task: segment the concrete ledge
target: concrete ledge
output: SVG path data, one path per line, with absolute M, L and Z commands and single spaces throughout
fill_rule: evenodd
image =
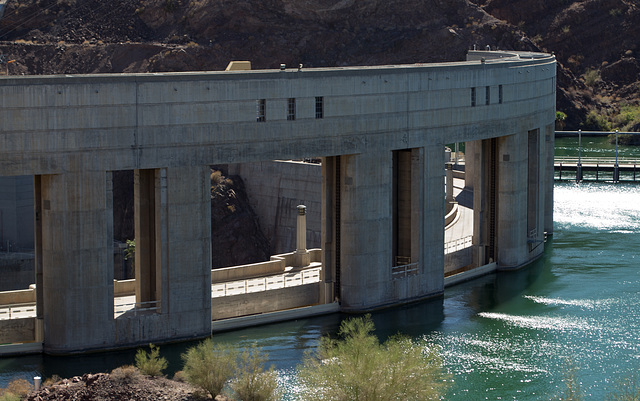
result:
M 457 202 L 452 204 L 452 207 L 450 211 L 446 214 L 445 219 L 445 230 L 450 226 L 456 222 L 459 214 L 459 207 Z
M 318 283 L 308 284 L 250 293 L 213 298 L 211 304 L 211 319 L 214 320 L 224 319 L 292 309 L 298 307 L 316 305 L 320 298 L 320 292 L 322 283 Z
M 36 295 L 35 288 L 28 289 L 20 290 L 6 291 L 0 292 L 0 305 L 21 304 L 32 303 L 36 303 Z
M 444 278 L 444 284 L 445 288 L 467 281 L 471 280 L 478 277 L 491 273 L 497 270 L 497 265 L 495 262 L 482 266 L 478 267 L 474 269 L 450 276 Z
M 36 318 L 19 318 L 15 319 L 0 320 L 0 344 L 30 342 L 35 340 Z
M 337 301 L 329 304 L 310 306 L 291 309 L 280 311 L 240 317 L 212 321 L 212 332 L 218 332 L 234 330 L 249 327 L 298 319 L 340 312 L 340 307 Z
M 17 343 L 0 345 L 0 356 L 4 357 L 9 356 L 25 355 L 34 354 L 41 354 L 43 351 L 43 346 L 42 342 L 31 342 L 27 343 Z
M 135 295 L 135 287 L 136 279 L 131 279 L 127 280 L 114 280 L 114 296 L 120 296 Z

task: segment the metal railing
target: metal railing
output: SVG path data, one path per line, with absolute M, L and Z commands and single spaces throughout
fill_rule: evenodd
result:
M 472 240 L 473 236 L 468 236 L 444 243 L 444 253 L 447 254 L 459 251 L 467 248 L 472 246 Z
M 23 318 L 30 318 L 36 316 L 36 305 L 32 303 L 21 303 L 19 304 L 13 304 L 3 305 L 0 309 L 0 320 L 5 320 Z
M 410 263 L 396 266 L 392 267 L 391 272 L 393 280 L 401 279 L 418 274 L 419 266 L 419 262 L 413 262 L 415 263 Z
M 581 163 L 584 165 L 593 164 L 591 165 L 601 164 L 605 165 L 609 164 L 614 165 L 616 162 L 616 157 L 587 157 L 565 156 L 554 156 L 554 163 L 571 164 L 576 164 Z M 629 157 L 619 156 L 617 159 L 618 164 L 629 165 L 640 164 L 640 158 L 636 157 Z
M 318 283 L 320 280 L 321 267 L 317 267 L 294 272 L 271 276 L 243 280 L 212 284 L 212 298 L 234 295 L 246 294 L 284 288 L 308 284 Z

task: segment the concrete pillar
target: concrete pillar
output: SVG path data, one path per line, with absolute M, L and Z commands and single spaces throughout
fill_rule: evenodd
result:
M 465 176 L 467 186 L 473 189 L 473 235 L 472 239 L 473 249 L 473 265 L 477 267 L 481 266 L 493 261 L 494 256 L 490 255 L 490 246 L 491 222 L 489 205 L 491 201 L 491 181 L 489 172 L 491 168 L 491 140 L 479 140 L 475 141 L 466 142 L 465 165 Z
M 42 258 L 42 311 L 44 322 L 44 351 L 51 353 L 66 353 L 108 346 L 114 343 L 113 247 L 110 173 L 82 171 L 57 175 L 44 175 L 39 177 L 39 193 L 41 216 L 41 241 L 39 247 Z
M 543 148 L 544 154 L 541 158 L 544 162 L 543 172 L 544 214 L 544 224 L 543 222 L 544 231 L 549 235 L 553 235 L 553 207 L 554 199 L 553 195 L 554 191 L 554 165 L 555 143 L 555 125 L 548 125 L 544 128 L 545 134 L 545 140 Z
M 454 193 L 453 188 L 454 190 L 453 175 L 453 166 L 450 162 L 446 164 L 445 175 L 446 179 L 445 183 L 446 187 L 446 192 L 445 199 L 447 203 L 451 203 L 455 202 Z
M 329 303 L 339 296 L 339 291 L 335 291 L 336 284 L 334 280 L 336 276 L 336 251 L 337 247 L 336 240 L 336 213 L 339 213 L 336 207 L 336 198 L 340 197 L 340 192 L 336 187 L 336 165 L 339 163 L 340 157 L 326 157 L 322 159 L 321 168 L 321 236 L 322 258 L 323 268 L 321 274 L 321 279 L 324 284 L 324 289 L 322 303 Z
M 497 255 L 496 260 L 499 267 L 504 268 L 519 267 L 529 260 L 527 237 L 528 233 L 527 227 L 528 217 L 527 213 L 528 199 L 528 132 L 523 132 L 498 138 L 498 168 L 496 220 L 496 243 Z
M 297 242 L 296 240 L 297 248 L 295 254 L 295 259 L 296 267 L 302 267 L 310 265 L 310 254 L 306 247 L 306 207 L 303 205 L 298 205 L 297 208 L 298 212 L 297 217 Z
M 411 188 L 410 201 L 411 225 L 409 229 L 411 246 L 411 270 L 404 274 L 393 276 L 393 212 L 393 152 L 387 151 L 365 154 L 342 156 L 340 212 L 341 250 L 341 305 L 344 310 L 360 311 L 388 305 L 403 303 L 442 293 L 444 280 L 444 199 L 442 191 L 444 183 L 444 145 L 438 145 L 425 148 L 410 149 L 410 164 Z
M 44 342 L 44 306 L 43 290 L 42 237 L 42 202 L 41 193 L 42 187 L 40 175 L 36 175 L 33 180 L 34 186 L 34 262 L 36 293 L 36 327 L 35 340 L 38 342 Z
M 420 205 L 421 209 L 419 218 L 422 234 L 420 251 L 422 264 L 422 273 L 419 284 L 421 297 L 439 294 L 444 291 L 444 219 L 445 202 L 442 192 L 445 176 L 443 161 L 444 144 L 433 144 L 420 150 L 423 160 L 421 174 L 421 180 L 422 184 Z
M 373 153 L 341 156 L 340 181 L 340 244 L 341 307 L 346 310 L 360 311 L 395 302 L 392 291 L 391 270 L 393 265 L 392 242 L 392 161 L 393 155 L 391 151 L 381 151 Z

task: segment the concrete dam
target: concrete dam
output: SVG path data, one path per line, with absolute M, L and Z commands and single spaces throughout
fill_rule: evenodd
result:
M 465 143 L 465 185 L 473 191 L 472 266 L 514 270 L 538 258 L 544 252 L 544 236 L 553 230 L 553 172 L 556 81 L 556 61 L 553 55 L 527 52 L 470 51 L 465 62 L 429 64 L 212 72 L 0 77 L 0 176 L 32 176 L 34 189 L 35 317 L 0 321 L 0 344 L 8 330 L 21 330 L 46 353 L 71 353 L 209 336 L 213 321 L 223 309 L 239 308 L 211 294 L 215 274 L 211 269 L 210 165 L 313 158 L 321 160 L 320 249 L 302 250 L 281 257 L 283 266 L 318 266 L 319 280 L 304 289 L 314 305 L 336 305 L 336 311 L 360 312 L 440 295 L 444 292 L 445 144 Z M 134 170 L 136 260 L 133 292 L 137 309 L 114 315 L 113 237 L 113 188 L 110 175 L 117 170 Z

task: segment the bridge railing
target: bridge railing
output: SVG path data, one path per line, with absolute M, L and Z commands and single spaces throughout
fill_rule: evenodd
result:
M 459 251 L 467 248 L 472 246 L 472 240 L 473 236 L 468 236 L 444 243 L 444 251 L 445 255 L 451 253 Z
M 587 157 L 567 156 L 555 156 L 553 161 L 557 164 L 561 163 L 564 164 L 575 164 L 579 163 L 586 164 L 610 164 L 612 165 L 616 163 L 616 157 Z M 619 156 L 617 159 L 618 164 L 628 165 L 632 165 L 636 164 L 640 165 L 640 158 L 638 157 Z
M 18 318 L 31 317 L 35 317 L 36 313 L 36 305 L 32 303 L 17 303 L 15 304 L 2 305 L 0 308 L 0 320 L 6 320 Z

